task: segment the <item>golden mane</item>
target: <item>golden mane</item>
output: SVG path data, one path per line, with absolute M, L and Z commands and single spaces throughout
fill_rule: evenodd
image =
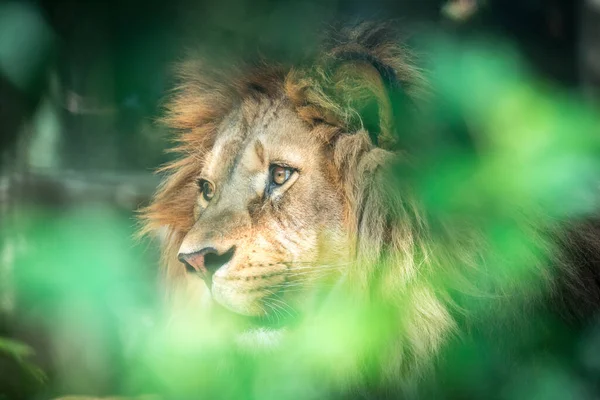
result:
M 140 211 L 144 225 L 141 233 L 146 234 L 166 226 L 175 232 L 189 229 L 189 209 L 183 208 L 181 198 L 193 185 L 188 178 L 201 165 L 204 154 L 213 144 L 219 123 L 235 105 L 258 93 L 271 96 L 286 95 L 295 106 L 300 116 L 311 126 L 322 124 L 327 128 L 317 132 L 333 137 L 341 132 L 355 132 L 362 126 L 360 107 L 374 97 L 386 107 L 390 106 L 385 82 L 379 77 L 377 67 L 389 70 L 397 84 L 402 85 L 402 92 L 416 98 L 423 92 L 424 80 L 419 71 L 410 64 L 410 53 L 397 42 L 388 25 L 369 23 L 364 23 L 354 27 L 344 29 L 329 37 L 335 45 L 324 49 L 308 68 L 295 68 L 262 62 L 239 68 L 211 68 L 197 58 L 185 61 L 174 69 L 179 83 L 174 89 L 165 106 L 164 115 L 159 121 L 174 131 L 176 146 L 168 151 L 181 155 L 178 159 L 160 168 L 157 172 L 167 173 L 167 177 L 157 192 L 150 206 Z M 381 117 L 381 131 L 391 136 L 392 111 L 387 109 Z M 370 65 L 373 61 L 377 64 L 375 73 Z
M 464 296 L 478 298 L 488 305 L 488 299 L 506 296 L 515 307 L 511 309 L 516 315 L 552 289 L 552 275 L 546 257 L 551 247 L 549 238 L 527 224 L 521 224 L 515 214 L 515 225 L 532 238 L 527 255 L 531 265 L 521 283 L 488 271 L 498 263 L 511 262 L 510 258 L 494 253 L 477 226 L 468 216 L 463 220 L 428 215 L 410 185 L 398 178 L 398 171 L 412 171 L 415 166 L 401 147 L 401 134 L 427 94 L 425 80 L 406 49 L 400 45 L 394 32 L 385 25 L 366 23 L 338 31 L 320 53 L 303 67 L 292 67 L 262 63 L 250 67 L 216 73 L 196 61 L 183 63 L 177 70 L 180 82 L 166 106 L 166 115 L 161 121 L 175 131 L 177 145 L 172 150 L 181 156 L 159 170 L 167 175 L 150 205 L 142 211 L 143 233 L 166 232 L 163 262 L 169 282 L 166 286 L 175 292 L 182 269 L 174 256 L 185 234 L 192 227 L 194 199 L 197 195 L 196 177 L 206 154 L 214 143 L 220 122 L 236 105 L 257 94 L 287 98 L 304 122 L 325 140 L 332 143 L 336 168 L 344 173 L 343 190 L 350 208 L 347 218 L 355 239 L 354 250 L 356 261 L 348 270 L 346 285 L 367 303 L 384 308 L 389 318 L 381 329 L 381 334 L 390 344 L 371 357 L 381 368 L 381 379 L 418 374 L 449 336 L 456 333 L 457 315 L 462 318 L 470 312 Z
M 193 203 L 196 187 L 193 177 L 202 166 L 203 156 L 213 145 L 219 124 L 234 106 L 257 94 L 266 94 L 273 97 L 284 95 L 293 103 L 300 117 L 312 127 L 319 125 L 315 132 L 331 140 L 343 132 L 352 133 L 362 129 L 361 107 L 375 99 L 381 103 L 380 140 L 392 142 L 393 114 L 388 98 L 389 85 L 380 75 L 379 69 L 386 70 L 394 85 L 401 85 L 402 93 L 417 99 L 423 92 L 424 80 L 419 71 L 411 63 L 410 53 L 396 40 L 395 31 L 387 24 L 363 23 L 356 26 L 339 30 L 328 36 L 330 40 L 306 68 L 287 67 L 262 61 L 249 66 L 234 68 L 211 68 L 195 57 L 178 65 L 175 69 L 178 82 L 165 106 L 164 117 L 159 121 L 174 131 L 176 145 L 168 151 L 179 154 L 176 160 L 160 168 L 157 172 L 167 174 L 150 205 L 141 210 L 142 234 L 156 232 L 168 227 L 169 237 L 176 237 L 190 229 Z M 371 146 L 369 138 L 358 135 L 356 139 L 342 140 L 335 158 L 340 168 L 357 169 L 359 155 Z

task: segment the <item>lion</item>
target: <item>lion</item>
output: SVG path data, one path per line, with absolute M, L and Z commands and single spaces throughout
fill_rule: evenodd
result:
M 348 331 L 372 326 L 378 337 L 367 339 L 353 350 L 357 353 L 347 372 L 349 382 L 358 382 L 367 375 L 371 386 L 411 386 L 405 383 L 423 376 L 441 354 L 445 344 L 460 333 L 471 317 L 496 315 L 501 327 L 500 309 L 508 321 L 516 313 L 519 319 L 536 309 L 552 293 L 558 293 L 557 275 L 569 281 L 566 287 L 581 287 L 560 256 L 549 260 L 556 239 L 566 244 L 571 240 L 551 226 L 550 232 L 528 223 L 516 223 L 527 245 L 525 257 L 531 267 L 516 281 L 485 272 L 487 267 L 510 259 L 510 255 L 492 253 L 473 216 L 461 215 L 461 219 L 431 218 L 408 183 L 398 178 L 398 170 L 412 171 L 418 165 L 410 151 L 421 109 L 432 95 L 423 73 L 389 24 L 363 23 L 335 31 L 309 63 L 291 66 L 262 62 L 247 68 L 213 71 L 198 60 L 185 62 L 177 68 L 180 83 L 169 100 L 163 122 L 178 133 L 174 151 L 181 156 L 160 170 L 166 177 L 149 206 L 142 211 L 145 232 L 161 237 L 166 292 L 174 312 L 186 308 L 198 313 L 219 311 L 244 323 L 235 336 L 237 344 L 247 348 L 274 348 L 294 331 L 297 321 L 311 315 L 321 300 L 339 292 L 358 318 L 348 318 Z M 466 298 L 477 298 L 481 305 L 473 308 Z M 502 307 L 496 305 L 496 298 L 509 298 Z

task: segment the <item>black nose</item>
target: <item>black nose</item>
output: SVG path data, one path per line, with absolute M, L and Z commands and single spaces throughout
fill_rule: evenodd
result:
M 212 277 L 217 270 L 231 260 L 235 251 L 235 247 L 232 247 L 225 252 L 220 254 L 215 248 L 208 247 L 199 251 L 191 253 L 179 254 L 178 259 L 185 265 L 187 272 L 199 273 L 209 286 L 209 288 L 212 282 Z

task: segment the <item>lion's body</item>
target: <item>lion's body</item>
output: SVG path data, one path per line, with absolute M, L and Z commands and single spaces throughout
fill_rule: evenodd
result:
M 397 146 L 404 116 L 410 115 L 423 92 L 423 79 L 404 50 L 396 44 L 385 27 L 365 24 L 343 32 L 339 39 L 307 68 L 262 67 L 236 74 L 211 76 L 197 64 L 189 63 L 181 68 L 182 83 L 169 106 L 166 123 L 179 132 L 177 151 L 184 156 L 163 169 L 170 174 L 145 213 L 146 231 L 167 231 L 163 256 L 169 290 L 178 308 L 183 303 L 202 309 L 216 303 L 239 314 L 262 317 L 291 310 L 308 314 L 313 303 L 307 296 L 319 282 L 343 281 L 340 286 L 368 311 L 385 310 L 385 321 L 370 321 L 378 326 L 376 346 L 367 345 L 357 357 L 366 357 L 378 365 L 377 381 L 398 382 L 420 373 L 450 337 L 461 331 L 470 302 L 461 302 L 463 294 L 490 304 L 477 309 L 480 314 L 506 310 L 507 303 L 497 304 L 489 298 L 510 294 L 509 314 L 535 308 L 557 286 L 545 254 L 553 242 L 526 223 L 518 224 L 527 237 L 533 237 L 527 255 L 532 266 L 518 283 L 481 272 L 501 259 L 487 252 L 487 243 L 475 222 L 437 219 L 433 224 L 409 188 L 405 187 L 389 172 L 412 168 Z M 193 253 L 208 246 L 222 253 L 234 248 L 234 256 L 211 279 L 212 301 L 202 280 L 187 273 L 176 255 Z M 273 165 L 289 167 L 292 175 L 285 184 L 269 189 L 269 172 Z M 198 179 L 214 181 L 215 195 L 209 200 L 201 199 L 197 184 Z

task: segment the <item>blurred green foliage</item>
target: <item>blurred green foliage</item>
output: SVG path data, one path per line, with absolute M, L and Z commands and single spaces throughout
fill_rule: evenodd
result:
M 159 393 L 168 398 L 273 399 L 320 399 L 341 396 L 360 368 L 375 388 L 382 379 L 382 372 L 373 367 L 382 355 L 396 350 L 387 347 L 397 325 L 393 318 L 403 318 L 384 309 L 368 308 L 345 293 L 334 293 L 316 314 L 302 321 L 278 349 L 255 354 L 237 350 L 228 322 L 185 314 L 166 322 L 154 277 L 158 267 L 156 243 L 135 243 L 132 238 L 136 225 L 132 216 L 104 206 L 90 205 L 72 209 L 19 206 L 3 236 L 23 236 L 25 244 L 13 263 L 21 319 L 50 332 L 51 381 L 42 396 L 64 394 L 120 394 Z M 435 234 L 436 222 L 459 225 L 468 220 L 488 245 L 481 256 L 486 272 L 468 285 L 483 292 L 489 289 L 496 298 L 507 297 L 506 308 L 491 316 L 486 296 L 470 293 L 460 305 L 468 311 L 479 311 L 483 320 L 521 313 L 521 295 L 537 297 L 543 286 L 531 266 L 547 262 L 557 249 L 545 246 L 525 225 L 551 229 L 564 219 L 586 217 L 598 209 L 597 175 L 600 170 L 599 118 L 596 110 L 569 95 L 535 80 L 509 46 L 487 41 L 463 44 L 435 39 L 430 43 L 431 63 L 430 79 L 437 99 L 424 109 L 426 117 L 417 137 L 410 138 L 415 164 L 410 167 L 398 164 L 392 171 L 394 187 L 401 193 L 408 185 L 416 194 L 433 226 L 432 249 L 441 252 L 452 251 L 453 242 Z M 448 384 L 457 396 L 485 397 L 500 376 L 511 382 L 497 397 L 509 399 L 583 397 L 590 388 L 556 359 L 536 359 L 523 365 L 503 354 L 495 340 L 476 337 L 472 341 L 449 342 L 443 382 L 432 382 L 432 386 Z M 547 334 L 531 320 L 532 332 L 512 336 L 510 329 L 501 330 L 502 340 L 518 346 L 522 336 Z M 427 282 L 434 293 L 460 283 L 449 273 Z M 23 361 L 30 348 L 0 338 L 0 347 Z M 42 373 L 29 364 L 22 364 L 40 378 Z M 563 327 L 556 322 L 555 333 L 561 336 Z M 373 357 L 356 358 L 356 353 Z M 572 359 L 574 366 L 583 361 Z
M 47 379 L 46 375 L 41 368 L 30 361 L 30 357 L 34 354 L 34 350 L 29 346 L 17 341 L 0 337 L 0 355 L 3 353 L 15 359 L 20 367 L 21 367 L 36 380 L 40 382 L 45 382 Z
M 39 83 L 39 76 L 51 54 L 55 39 L 53 31 L 44 20 L 36 8 L 26 3 L 10 2 L 1 2 L 0 7 L 0 73 L 6 77 L 19 88 L 26 91 L 32 89 L 33 84 Z

